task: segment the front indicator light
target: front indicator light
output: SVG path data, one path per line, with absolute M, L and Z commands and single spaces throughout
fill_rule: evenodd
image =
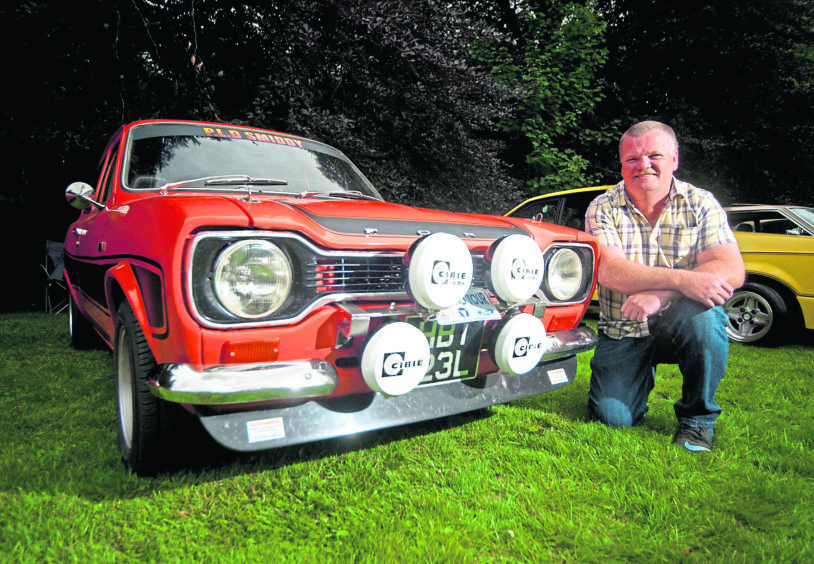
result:
M 270 315 L 282 306 L 290 292 L 292 284 L 292 267 L 284 252 L 271 242 L 263 240 L 246 240 L 234 243 L 223 250 L 215 261 L 214 276 L 214 291 L 221 305 L 232 315 L 243 318 L 256 319 Z

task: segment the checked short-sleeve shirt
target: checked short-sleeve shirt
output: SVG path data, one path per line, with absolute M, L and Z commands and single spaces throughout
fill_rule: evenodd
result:
M 710 192 L 674 179 L 669 197 L 654 228 L 628 197 L 622 181 L 592 201 L 586 213 L 586 231 L 598 238 L 600 245 L 621 248 L 628 259 L 644 265 L 689 270 L 696 269 L 698 255 L 716 246 L 736 241 L 727 221 L 725 211 Z M 599 285 L 600 317 L 598 328 L 611 338 L 640 337 L 649 335 L 647 322 L 629 320 L 622 315 L 621 308 L 628 296 Z

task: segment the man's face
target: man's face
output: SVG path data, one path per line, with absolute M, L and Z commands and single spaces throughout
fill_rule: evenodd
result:
M 651 193 L 661 196 L 666 195 L 669 191 L 672 180 L 673 173 L 678 167 L 678 151 L 668 134 L 660 130 L 653 130 L 641 136 L 624 138 L 620 150 L 620 155 L 622 167 L 622 173 L 626 189 L 634 195 L 640 194 Z

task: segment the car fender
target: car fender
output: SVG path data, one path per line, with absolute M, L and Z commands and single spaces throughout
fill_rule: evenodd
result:
M 787 288 L 796 295 L 801 295 L 799 282 L 796 275 L 788 270 L 777 266 L 767 262 L 749 260 L 749 257 L 745 257 L 745 262 L 746 280 L 765 278 L 773 280 L 777 283 Z
M 814 296 L 814 252 L 814 246 L 808 237 L 791 237 L 782 235 L 735 232 L 735 236 L 744 260 L 747 275 L 757 274 L 778 280 L 798 295 Z
M 806 287 L 811 279 L 807 278 L 808 270 L 804 269 L 801 273 L 799 266 L 793 270 L 787 267 L 794 266 L 789 257 L 780 257 L 776 255 L 757 255 L 749 253 L 743 253 L 747 280 L 756 276 L 773 279 L 787 288 L 796 295 L 805 295 L 812 296 L 812 287 Z M 781 262 L 790 262 L 786 265 Z
M 114 329 L 111 333 L 112 340 L 115 330 L 115 322 L 118 311 L 124 299 L 128 302 L 139 324 L 147 337 L 148 344 L 153 348 L 150 328 L 151 326 L 147 314 L 146 305 L 137 279 L 131 265 L 125 262 L 121 262 L 107 271 L 105 278 L 105 291 L 110 310 L 111 321 Z

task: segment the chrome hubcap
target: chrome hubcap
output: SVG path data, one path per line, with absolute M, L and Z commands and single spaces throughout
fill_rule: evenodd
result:
M 129 448 L 132 442 L 134 427 L 134 407 L 133 402 L 134 396 L 132 372 L 132 358 L 127 329 L 122 326 L 117 343 L 118 357 L 117 366 L 118 392 L 117 396 L 121 431 L 125 445 Z
M 768 301 L 762 295 L 749 291 L 741 291 L 735 293 L 731 299 L 723 306 L 729 318 L 727 333 L 730 339 L 739 342 L 750 342 L 758 340 L 766 336 L 772 327 L 773 321 L 773 311 Z

